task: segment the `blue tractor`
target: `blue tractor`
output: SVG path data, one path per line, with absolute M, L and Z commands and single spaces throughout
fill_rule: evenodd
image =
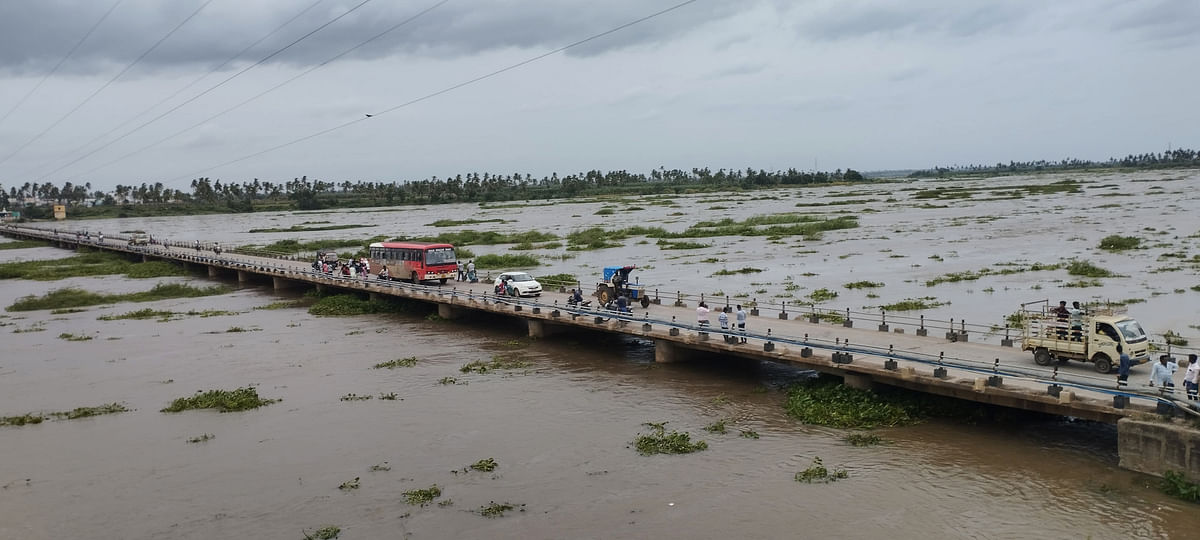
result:
M 603 281 L 598 283 L 595 295 L 601 306 L 607 306 L 623 294 L 630 303 L 637 302 L 645 309 L 649 306 L 650 300 L 646 293 L 644 286 L 629 281 L 629 274 L 637 267 L 631 266 L 608 266 L 603 269 Z

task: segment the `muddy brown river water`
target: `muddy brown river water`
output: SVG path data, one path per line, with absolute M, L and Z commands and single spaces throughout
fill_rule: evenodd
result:
M 1065 420 L 973 425 L 944 421 L 877 431 L 891 443 L 862 449 L 845 444 L 843 430 L 802 425 L 785 416 L 783 388 L 809 374 L 784 366 L 727 359 L 659 365 L 647 342 L 578 333 L 530 342 L 519 327 L 497 319 L 428 320 L 420 314 L 317 319 L 302 308 L 255 310 L 280 299 L 268 288 L 249 288 L 216 297 L 97 307 L 71 314 L 5 312 L 0 331 L 0 416 L 121 402 L 132 412 L 0 429 L 0 539 L 299 538 L 323 525 L 339 525 L 342 538 L 1200 538 L 1200 507 L 1161 495 L 1151 478 L 1117 469 L 1113 427 Z M 537 269 L 540 274 L 564 271 L 586 276 L 614 259 L 648 265 L 641 280 L 664 288 L 723 289 L 731 294 L 783 295 L 785 276 L 809 273 L 797 295 L 822 286 L 841 291 L 834 308 L 930 295 L 953 302 L 935 312 L 993 320 L 1013 311 L 1013 301 L 1041 294 L 1148 298 L 1131 309 L 1149 328 L 1196 334 L 1195 266 L 1148 275 L 1148 270 L 1177 264 L 1162 253 L 1198 254 L 1192 238 L 1200 224 L 1180 203 L 1200 182 L 1195 171 L 1083 177 L 1085 192 L 987 202 L 950 202 L 948 208 L 919 208 L 901 183 L 879 187 L 891 195 L 859 195 L 863 226 L 807 243 L 770 244 L 766 239 L 713 239 L 709 253 L 678 253 L 627 240 L 627 249 L 577 253 Z M 92 230 L 146 229 L 181 241 L 203 236 L 230 243 L 259 243 L 303 235 L 247 234 L 248 229 L 318 220 L 373 223 L 370 229 L 313 233 L 304 237 L 437 232 L 426 224 L 443 216 L 510 219 L 495 230 L 545 229 L 561 234 L 586 225 L 617 222 L 594 214 L 605 202 L 520 209 L 481 209 L 476 205 L 384 211 L 254 215 L 87 222 Z M 797 201 L 831 202 L 865 187 L 728 196 L 727 211 L 705 197 L 677 197 L 678 209 L 646 206 L 644 220 L 681 228 L 700 219 L 798 210 Z M 922 282 L 943 273 L 987 267 L 1006 260 L 1051 262 L 1075 254 L 1127 275 L 1078 292 L 1062 289 L 1065 273 L 1027 274 L 927 287 Z M 247 412 L 158 412 L 172 400 L 202 390 L 248 386 L 281 402 Z M 137 291 L 161 281 L 207 282 L 198 278 L 139 280 L 105 276 L 49 282 L 0 280 L 0 304 L 66 286 L 110 292 Z M 645 422 L 663 422 L 710 444 L 707 450 L 687 455 L 643 457 L 630 447 Z M 221 309 L 237 314 L 169 321 L 96 319 L 146 307 L 177 311 Z M 1117 256 L 1094 251 L 1098 238 L 1121 230 L 1168 245 Z M 847 470 L 850 477 L 831 484 L 803 484 L 792 479 L 816 457 Z M 498 354 L 519 355 L 530 367 L 516 371 L 463 374 L 459 366 Z M 427 507 L 406 505 L 403 492 L 436 484 L 443 494 Z M 887 281 L 875 300 L 840 286 L 859 279 Z M 763 274 L 718 281 L 713 271 L 746 266 L 766 268 Z M 49 247 L 3 252 L 9 257 L 36 259 L 66 255 Z M 519 508 L 500 518 L 483 518 L 477 510 L 495 500 Z M 416 355 L 414 367 L 376 370 L 373 364 Z M 709 434 L 701 428 L 720 419 L 730 420 L 728 434 Z M 486 457 L 499 464 L 493 473 L 463 469 Z M 82 343 L 57 339 L 62 332 L 95 337 Z M 998 179 L 1012 185 L 1063 178 Z M 366 401 L 341 401 L 348 394 L 376 396 Z M 1031 235 L 1046 239 L 1048 251 L 1031 244 Z M 340 491 L 339 485 L 356 478 L 360 488 Z M 1098 212 L 1091 207 L 1115 201 L 1123 205 Z M 739 437 L 739 429 L 757 431 L 759 439 Z M 477 253 L 507 251 L 499 246 L 475 249 Z M 1100 197 L 1137 189 L 1131 197 Z

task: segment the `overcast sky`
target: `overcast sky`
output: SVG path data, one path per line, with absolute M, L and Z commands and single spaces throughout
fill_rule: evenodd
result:
M 396 107 L 665 9 L 682 0 L 434 0 L 370 0 L 348 15 L 251 70 L 83 159 L 90 152 L 219 83 L 363 2 L 359 0 L 213 0 L 155 49 L 146 52 L 206 0 L 123 0 L 68 59 L 38 86 L 116 0 L 5 0 L 0 5 L 0 156 L 0 184 L 88 182 L 99 188 L 158 181 L 184 189 L 196 175 L 231 181 L 309 179 L 391 181 L 476 172 L 548 174 L 617 169 L 646 172 L 653 168 L 890 169 L 1072 157 L 1097 159 L 1176 147 L 1200 148 L 1200 3 L 1195 0 L 1130 1 L 784 0 L 701 0 L 585 44 L 408 106 Z M 424 15 L 335 61 L 328 60 L 436 4 Z M 341 129 L 232 164 L 222 164 L 357 120 Z M 207 119 L 323 63 L 327 64 L 218 118 Z M 295 20 L 230 63 L 230 58 L 295 16 Z

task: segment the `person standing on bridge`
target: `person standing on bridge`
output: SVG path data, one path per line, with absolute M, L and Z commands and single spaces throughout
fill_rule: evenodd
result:
M 1122 346 L 1118 343 L 1116 350 L 1119 355 L 1118 368 L 1118 388 L 1124 387 L 1128 385 L 1128 378 L 1132 364 L 1132 359 L 1123 350 Z
M 745 336 L 747 315 L 740 304 L 736 306 L 735 316 L 738 332 L 740 335 L 740 343 L 746 343 L 747 341 Z
M 1199 392 L 1200 394 L 1200 363 L 1196 354 L 1189 354 L 1187 369 L 1185 373 L 1184 385 L 1187 393 L 1187 398 L 1192 401 L 1200 400 Z
M 707 328 L 710 323 L 708 316 L 710 311 L 705 302 L 701 301 L 698 306 L 696 311 L 697 313 L 697 323 L 702 328 Z
M 1164 391 L 1169 392 L 1173 392 L 1174 384 L 1172 378 L 1174 371 L 1174 367 L 1168 364 L 1168 355 L 1161 355 L 1159 359 L 1159 363 L 1154 364 L 1151 372 L 1149 386 L 1158 386 Z

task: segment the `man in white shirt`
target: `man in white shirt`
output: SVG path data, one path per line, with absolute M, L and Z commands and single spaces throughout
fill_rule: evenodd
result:
M 1161 355 L 1158 363 L 1154 364 L 1150 376 L 1149 386 L 1158 386 L 1168 392 L 1173 392 L 1174 385 L 1172 376 L 1174 371 L 1175 366 L 1168 364 L 1168 357 L 1165 355 Z

